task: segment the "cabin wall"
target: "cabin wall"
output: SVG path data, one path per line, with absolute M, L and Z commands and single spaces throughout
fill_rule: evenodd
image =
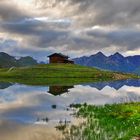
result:
M 62 57 L 58 56 L 51 56 L 53 57 L 48 57 L 50 58 L 49 63 L 64 63 L 69 64 L 67 63 L 71 64 L 74 64 L 74 61 L 70 60 L 67 58 Z
M 65 59 L 61 57 L 57 56 L 52 56 L 54 57 L 50 57 L 50 63 L 64 63 L 64 61 Z

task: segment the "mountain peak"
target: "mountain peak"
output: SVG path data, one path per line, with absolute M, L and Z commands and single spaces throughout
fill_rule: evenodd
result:
M 101 52 L 98 52 L 97 55 L 105 55 Z
M 0 52 L 0 56 L 10 56 L 8 54 L 4 52 Z
M 12 59 L 16 59 L 12 56 L 11 56 L 8 54 L 4 52 L 0 52 L 0 56 L 1 58 Z
M 113 59 L 113 58 L 116 59 L 123 59 L 125 57 L 118 52 L 116 52 L 116 53 L 110 56 L 109 57 Z
M 106 57 L 102 52 L 99 52 L 93 55 L 93 56 Z
M 123 57 L 123 55 L 122 55 L 118 52 L 117 52 L 113 55 L 115 56 L 119 56 Z

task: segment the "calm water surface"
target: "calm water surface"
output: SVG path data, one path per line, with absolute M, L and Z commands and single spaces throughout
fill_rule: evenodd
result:
M 17 84 L 7 83 L 0 83 L 0 135 L 5 130 L 1 129 L 5 124 L 5 128 L 7 124 L 2 122 L 15 122 L 19 124 L 35 124 L 37 125 L 44 124 L 47 126 L 53 125 L 54 126 L 61 122 L 68 121 L 68 122 L 72 121 L 73 117 L 71 114 L 74 112 L 69 107 L 70 104 L 80 103 L 84 103 L 96 105 L 100 105 L 117 103 L 132 102 L 140 102 L 140 80 L 129 80 L 125 81 L 105 82 L 99 83 L 95 83 L 78 85 L 68 86 L 30 86 Z M 11 127 L 14 124 L 10 124 Z

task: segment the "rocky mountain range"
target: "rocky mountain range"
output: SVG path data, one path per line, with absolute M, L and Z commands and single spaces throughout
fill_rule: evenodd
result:
M 125 57 L 119 53 L 118 52 L 112 55 L 108 56 L 105 55 L 101 52 L 97 52 L 99 53 L 89 56 L 85 56 L 73 59 L 76 65 L 77 64 L 87 66 L 100 68 L 101 69 L 114 71 L 123 72 L 131 73 L 140 74 L 140 55 L 130 56 Z

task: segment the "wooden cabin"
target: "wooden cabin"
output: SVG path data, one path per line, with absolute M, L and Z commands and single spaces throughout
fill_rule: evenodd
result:
M 63 63 L 70 64 L 74 64 L 74 61 L 70 60 L 69 61 L 69 57 L 60 53 L 55 53 L 53 54 L 48 56 L 49 58 L 49 63 Z

